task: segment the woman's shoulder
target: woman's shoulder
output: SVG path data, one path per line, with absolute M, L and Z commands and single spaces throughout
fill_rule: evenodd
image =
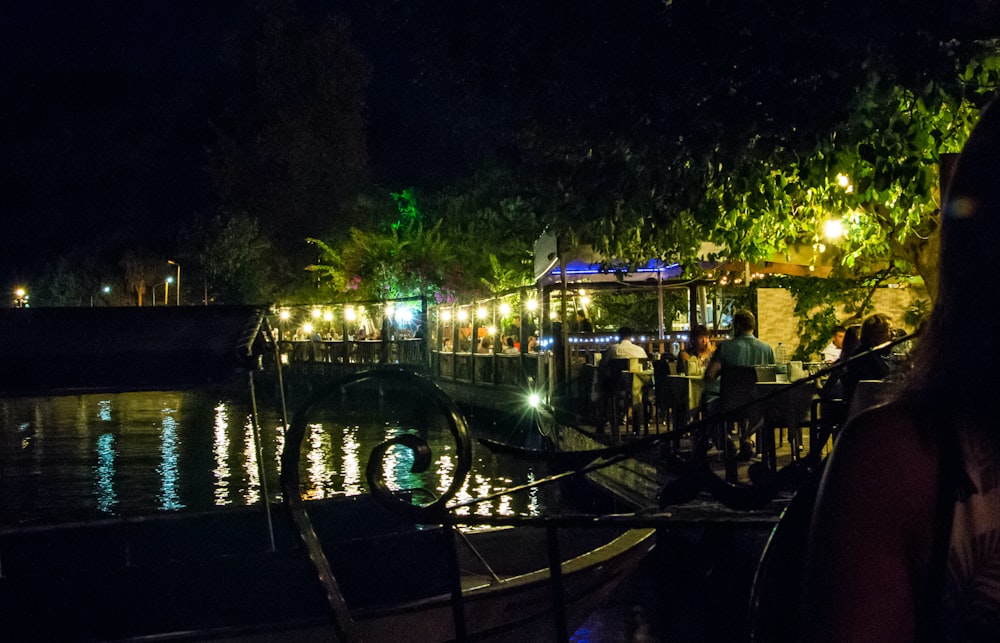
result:
M 876 492 L 886 504 L 897 502 L 923 504 L 922 498 L 932 498 L 937 483 L 938 451 L 927 427 L 929 420 L 920 410 L 899 402 L 890 402 L 864 412 L 849 421 L 838 436 L 830 458 L 828 475 L 840 479 L 842 484 L 867 486 L 869 492 Z

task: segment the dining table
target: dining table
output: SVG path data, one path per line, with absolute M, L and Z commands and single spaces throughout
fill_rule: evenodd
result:
M 670 412 L 675 427 L 687 424 L 691 414 L 700 408 L 704 386 L 704 378 L 700 375 L 661 375 L 662 383 L 658 382 L 657 391 L 664 395 L 665 399 L 657 399 L 657 405 Z

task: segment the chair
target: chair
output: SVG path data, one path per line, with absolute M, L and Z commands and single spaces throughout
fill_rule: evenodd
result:
M 598 433 L 603 433 L 605 421 L 610 423 L 612 436 L 616 441 L 619 437 L 619 419 L 624 417 L 627 425 L 629 413 L 632 406 L 632 374 L 629 370 L 629 359 L 624 359 L 601 360 L 598 377 L 601 409 L 601 418 L 598 429 Z
M 720 386 L 719 409 L 724 416 L 721 434 L 718 437 L 720 450 L 725 446 L 728 455 L 729 434 L 734 433 L 739 441 L 742 456 L 749 457 L 747 442 L 753 434 L 758 432 L 763 422 L 763 414 L 759 407 L 752 405 L 756 395 L 757 372 L 754 366 L 725 367 L 720 375 Z M 773 435 L 767 440 L 767 432 L 761 432 L 761 444 L 758 449 L 774 465 L 775 451 Z M 731 458 L 727 456 L 727 479 L 735 480 L 735 462 L 730 462 Z
M 825 399 L 818 397 L 812 400 L 810 411 L 810 443 L 808 455 L 812 463 L 818 463 L 822 458 L 822 451 L 830 438 L 836 439 L 837 434 L 847 418 L 848 408 L 844 399 L 836 398 Z

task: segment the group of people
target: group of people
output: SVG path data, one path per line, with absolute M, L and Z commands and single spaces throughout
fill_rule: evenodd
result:
M 837 367 L 827 379 L 822 390 L 822 396 L 826 399 L 842 399 L 848 407 L 860 380 L 884 380 L 893 373 L 895 366 L 888 352 L 870 351 L 892 340 L 896 334 L 891 319 L 883 313 L 874 313 L 864 318 L 863 323 L 850 325 L 846 327 L 838 326 L 834 328 L 830 344 L 823 351 L 824 361 L 833 366 Z M 864 353 L 864 357 L 852 359 Z

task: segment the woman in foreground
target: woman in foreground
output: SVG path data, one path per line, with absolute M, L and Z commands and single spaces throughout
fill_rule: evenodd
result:
M 992 311 L 1000 295 L 1000 284 L 984 263 L 1000 244 L 1000 106 L 985 110 L 958 162 L 942 208 L 938 295 L 931 315 L 914 352 L 913 368 L 892 401 L 857 417 L 844 428 L 828 462 L 811 527 L 803 616 L 809 641 L 1000 641 L 1000 317 Z M 976 364 L 956 359 L 951 347 L 955 338 L 976 339 Z

